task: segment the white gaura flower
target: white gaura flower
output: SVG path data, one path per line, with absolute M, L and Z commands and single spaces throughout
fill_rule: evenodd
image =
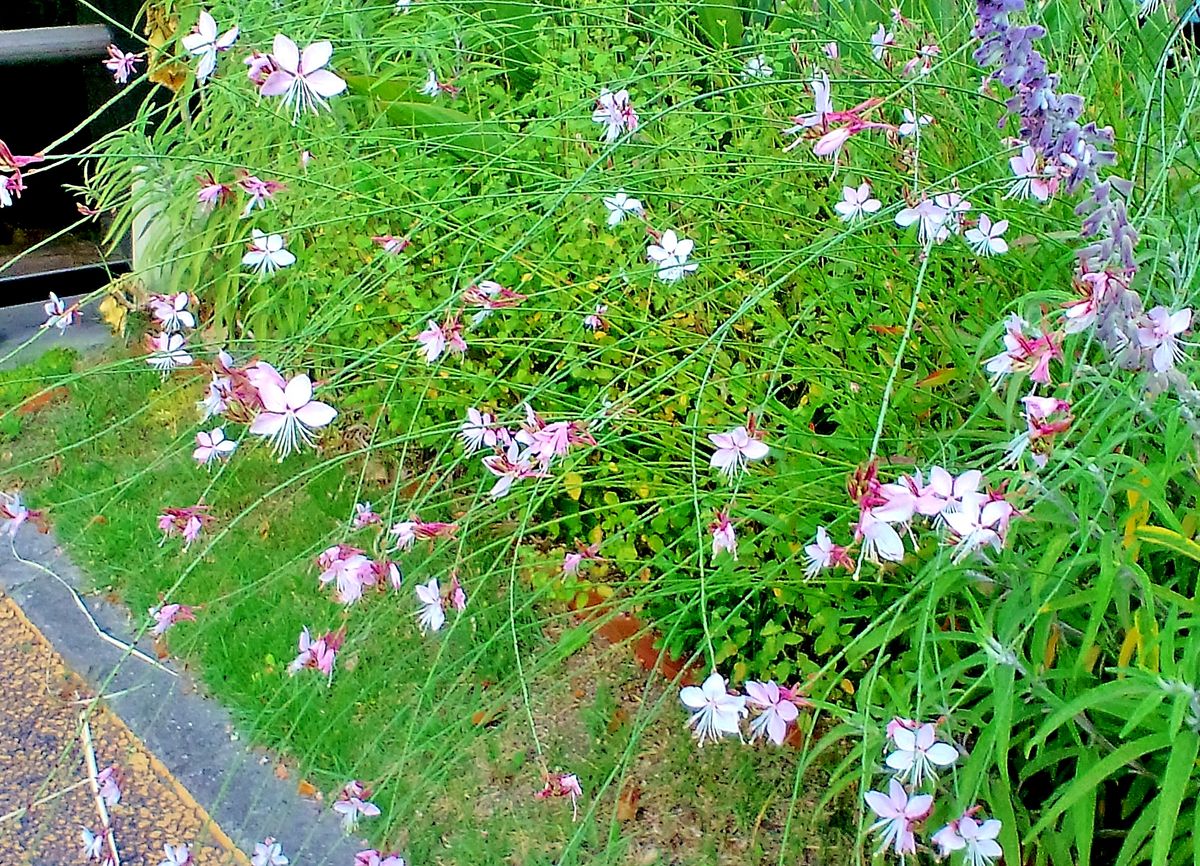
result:
M 960 234 L 963 219 L 966 213 L 972 209 L 972 204 L 957 192 L 949 192 L 935 195 L 934 204 L 946 214 L 945 227 L 955 234 Z
M 333 422 L 338 414 L 331 406 L 312 399 L 312 382 L 306 374 L 299 374 L 286 383 L 285 388 L 280 388 L 276 383 L 268 381 L 259 384 L 257 390 L 264 407 L 252 422 L 249 433 L 267 438 L 280 461 L 302 446 L 312 446 L 314 441 L 313 432 Z
M 286 249 L 283 236 L 276 234 L 268 235 L 254 228 L 249 251 L 243 256 L 242 264 L 263 276 L 269 275 L 282 268 L 295 264 L 296 257 Z
M 193 363 L 193 358 L 187 350 L 184 335 L 177 333 L 163 333 L 147 338 L 151 352 L 147 359 L 147 363 L 165 375 L 176 367 L 187 366 Z
M 877 61 L 883 60 L 886 49 L 895 45 L 895 38 L 894 34 L 886 29 L 882 22 L 871 36 L 870 40 L 872 47 L 872 54 Z
M 922 199 L 917 205 L 904 208 L 896 214 L 895 221 L 900 227 L 908 227 L 914 223 L 918 223 L 918 236 L 920 244 L 924 247 L 942 243 L 949 237 L 951 228 L 947 225 L 949 214 L 932 199 Z
M 760 54 L 747 60 L 742 74 L 744 78 L 769 78 L 773 76 L 774 70 L 768 63 L 764 55 Z
M 902 137 L 907 137 L 915 135 L 921 127 L 932 123 L 933 119 L 931 115 L 925 114 L 917 116 L 911 109 L 906 108 L 902 109 L 903 121 L 898 127 L 898 134 Z
M 309 110 L 316 114 L 320 108 L 329 108 L 326 99 L 344 92 L 347 86 L 345 81 L 325 68 L 332 56 L 332 44 L 328 41 L 320 41 L 307 46 L 301 53 L 295 42 L 280 33 L 274 39 L 271 56 L 276 68 L 263 82 L 260 91 L 263 96 L 282 96 L 285 105 L 292 105 L 294 109 L 294 122 L 302 111 Z
M 206 10 L 201 10 L 195 31 L 183 37 L 182 42 L 183 46 L 190 54 L 199 58 L 196 74 L 197 81 L 202 83 L 212 75 L 216 66 L 218 52 L 226 51 L 236 42 L 240 30 L 236 25 L 220 35 L 214 17 Z
M 982 213 L 979 218 L 978 226 L 968 230 L 964 233 L 964 239 L 968 245 L 976 254 L 984 257 L 1003 254 L 1008 251 L 1008 245 L 1003 236 L 1009 225 L 1008 220 L 1000 220 L 993 223 L 989 216 Z
M 644 216 L 644 209 L 641 201 L 629 196 L 620 188 L 614 196 L 603 198 L 603 202 L 608 211 L 607 225 L 611 227 L 615 226 L 622 222 L 626 215 L 633 215 L 639 217 Z
M 193 453 L 193 458 L 202 466 L 210 464 L 214 460 L 227 459 L 237 447 L 237 442 L 226 438 L 222 427 L 217 427 L 210 431 L 201 431 L 197 433 L 196 440 L 197 446 Z
M 890 735 L 897 749 L 887 756 L 885 764 L 895 772 L 898 779 L 906 781 L 916 788 L 920 788 L 926 779 L 937 780 L 937 769 L 952 765 L 958 759 L 958 751 L 953 745 L 936 740 L 936 727 L 931 724 L 922 724 L 914 730 L 906 726 L 895 726 Z
M 877 563 L 881 561 L 900 562 L 904 557 L 904 548 L 902 539 L 896 529 L 870 512 L 864 511 L 855 532 L 856 538 L 862 541 L 862 550 L 867 559 Z
M 680 280 L 687 274 L 695 272 L 698 268 L 698 264 L 686 261 L 694 248 L 693 240 L 678 237 L 673 230 L 666 230 L 657 243 L 651 244 L 647 250 L 647 258 L 658 265 L 658 278 L 664 282 L 674 282 Z
M 255 850 L 251 862 L 251 866 L 288 866 L 290 860 L 283 854 L 282 847 L 274 837 L 268 836 L 263 842 L 255 844 Z
M 680 698 L 683 704 L 694 713 L 686 724 L 692 728 L 701 748 L 706 741 L 715 741 L 724 736 L 736 735 L 740 737 L 740 720 L 748 714 L 745 697 L 728 693 L 725 679 L 714 670 L 700 687 L 688 686 L 680 690 Z
M 872 214 L 878 212 L 881 207 L 881 201 L 872 197 L 870 183 L 865 181 L 856 188 L 847 186 L 843 188 L 843 199 L 834 206 L 841 219 L 848 223 L 853 223 L 860 219 L 866 214 Z
M 977 806 L 968 813 L 949 823 L 931 837 L 931 842 L 939 848 L 939 859 L 948 857 L 955 851 L 964 851 L 963 866 L 990 866 L 1002 856 L 1002 849 L 996 840 L 1002 828 L 1002 822 L 994 819 L 978 820 L 971 814 L 977 811 Z
M 467 420 L 462 423 L 459 434 L 465 445 L 467 453 L 473 453 L 483 447 L 494 448 L 501 438 L 496 428 L 495 419 L 491 413 L 481 412 L 477 408 L 472 407 L 467 409 Z
M 422 87 L 420 92 L 424 95 L 430 97 L 436 97 L 441 91 L 440 83 L 435 69 L 431 67 L 428 70 L 426 82 Z
M 422 633 L 435 632 L 440 630 L 444 624 L 446 619 L 439 586 L 436 578 L 432 578 L 426 585 L 418 584 L 414 589 L 421 607 L 418 616 L 418 622 Z
M 614 142 L 624 131 L 633 132 L 638 128 L 639 118 L 632 106 L 628 91 L 623 89 L 614 93 L 603 87 L 595 103 L 592 116 L 593 122 L 603 125 L 605 129 L 603 140 L 609 143 Z

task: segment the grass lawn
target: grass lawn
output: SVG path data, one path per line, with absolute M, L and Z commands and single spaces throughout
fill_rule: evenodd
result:
M 314 556 L 339 540 L 368 545 L 346 528 L 354 505 L 395 487 L 395 466 L 354 455 L 307 454 L 277 465 L 263 449 L 244 449 L 237 472 L 198 469 L 191 457 L 195 410 L 205 379 L 184 375 L 163 381 L 140 360 L 115 350 L 106 356 L 76 359 L 60 351 L 0 378 L 2 487 L 21 487 L 30 506 L 47 509 L 55 534 L 101 591 L 123 599 L 138 623 L 163 594 L 198 608 L 196 622 L 181 623 L 167 635 L 171 654 L 185 660 L 212 694 L 231 709 L 253 741 L 280 750 L 286 771 L 329 797 L 350 777 L 368 782 L 384 815 L 364 830 L 417 863 L 816 863 L 844 861 L 853 842 L 853 812 L 841 803 L 818 807 L 820 771 L 799 775 L 802 752 L 724 743 L 698 753 L 686 732 L 675 686 L 638 663 L 627 642 L 614 646 L 591 636 L 593 628 L 514 570 L 490 583 L 466 581 L 472 594 L 467 610 L 434 637 L 419 634 L 412 585 L 437 573 L 445 555 L 423 544 L 401 557 L 406 587 L 342 609 L 318 585 Z M 292 678 L 286 672 L 302 625 L 321 633 L 355 619 L 331 685 L 311 670 Z M 186 552 L 178 539 L 162 540 L 155 520 L 163 507 L 190 506 L 201 500 L 211 505 L 215 524 Z M 585 791 L 576 823 L 566 800 L 537 800 L 543 771 L 577 773 Z

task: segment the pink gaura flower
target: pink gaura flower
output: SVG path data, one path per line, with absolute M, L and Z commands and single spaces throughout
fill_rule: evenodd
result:
M 1147 312 L 1137 331 L 1138 341 L 1141 347 L 1151 353 L 1151 365 L 1154 370 L 1161 373 L 1171 370 L 1184 355 L 1178 336 L 1189 329 L 1192 321 L 1192 311 L 1187 307 L 1174 312 L 1160 305 Z
M 1028 336 L 1023 332 L 1030 324 L 1014 313 L 1006 322 L 1006 331 L 1003 339 L 1004 351 L 988 359 L 985 363 L 985 369 L 994 375 L 994 381 L 998 381 L 1006 375 L 1017 372 L 1028 372 L 1031 380 L 1043 384 L 1050 384 L 1049 366 L 1052 359 L 1062 359 L 1061 335 L 1041 330 L 1034 336 Z
M 837 41 L 832 41 L 822 45 L 822 51 L 826 57 L 832 60 L 837 60 L 840 55 L 840 50 Z
M 381 814 L 380 809 L 369 801 L 370 791 L 361 782 L 354 780 L 344 786 L 333 806 L 334 811 L 340 815 L 345 832 L 350 833 L 354 831 L 360 817 L 376 817 Z
M 716 449 L 710 459 L 710 466 L 719 470 L 729 483 L 733 483 L 737 475 L 745 470 L 749 462 L 762 460 L 769 454 L 769 448 L 759 437 L 757 431 L 752 431 L 743 425 L 724 433 L 709 434 L 708 438 Z
M 237 447 L 237 442 L 226 438 L 222 427 L 217 427 L 209 431 L 201 431 L 196 434 L 196 440 L 197 446 L 193 452 L 193 458 L 201 465 L 207 465 L 216 460 L 227 460 Z
M 122 794 L 121 783 L 122 772 L 118 765 L 113 764 L 106 767 L 98 772 L 96 779 L 97 792 L 107 806 L 111 807 L 120 802 Z
M 790 118 L 796 125 L 784 131 L 784 135 L 798 134 L 810 129 L 818 127 L 824 128 L 828 122 L 827 118 L 834 114 L 829 78 L 825 71 L 819 68 L 814 70 L 810 85 L 814 100 L 814 112 L 797 116 Z
M 335 584 L 337 602 L 346 605 L 353 604 L 361 598 L 365 586 L 375 582 L 371 569 L 372 563 L 361 550 L 345 545 L 338 545 L 322 554 L 318 559 L 318 565 L 324 569 L 318 578 L 321 585 Z M 331 551 L 336 551 L 331 557 Z
M 990 866 L 1002 857 L 1003 850 L 996 840 L 1002 828 L 1002 822 L 994 819 L 977 820 L 975 816 L 980 810 L 977 805 L 938 831 L 931 838 L 931 842 L 939 848 L 938 858 L 945 858 L 957 851 L 964 851 L 964 863 L 968 866 Z
M 563 560 L 561 569 L 564 576 L 576 576 L 585 562 L 600 561 L 599 551 L 600 543 L 584 544 L 580 541 L 576 540 L 576 550 L 565 554 Z
M 930 42 L 920 46 L 917 56 L 906 63 L 902 71 L 903 75 L 908 76 L 918 71 L 922 75 L 927 75 L 931 72 L 934 59 L 940 55 L 940 48 L 937 44 Z
M 254 50 L 244 61 L 247 68 L 247 76 L 256 87 L 261 88 L 272 74 L 280 69 L 269 54 L 264 54 Z
M 737 542 L 734 528 L 729 519 L 727 510 L 717 510 L 714 522 L 709 525 L 712 538 L 711 544 L 712 550 L 712 556 L 715 561 L 721 552 L 728 552 L 733 560 L 737 561 Z
M 112 73 L 116 83 L 123 85 L 129 81 L 130 77 L 136 70 L 136 64 L 142 61 L 144 54 L 124 53 L 114 45 L 110 44 L 107 48 L 108 58 L 102 64 Z
M 379 515 L 375 513 L 372 509 L 371 503 L 355 503 L 354 507 L 355 511 L 352 521 L 352 528 L 356 530 L 364 528 L 370 525 L 379 525 L 382 521 Z
M 313 447 L 315 431 L 332 423 L 338 413 L 329 405 L 312 399 L 312 383 L 306 374 L 297 374 L 281 389 L 276 382 L 266 381 L 258 385 L 258 393 L 264 407 L 251 424 L 249 433 L 267 438 L 280 461 L 302 446 Z
M 158 323 L 164 332 L 178 332 L 196 327 L 196 320 L 194 315 L 188 308 L 191 302 L 191 297 L 186 291 L 170 294 L 153 294 L 149 296 L 148 306 L 152 316 Z
M 255 844 L 254 852 L 251 862 L 251 866 L 289 866 L 289 859 L 283 853 L 282 846 L 274 837 L 268 836 L 261 842 Z
M 592 331 L 599 331 L 603 332 L 608 330 L 608 323 L 605 317 L 608 311 L 607 305 L 602 304 L 598 304 L 593 313 L 584 316 L 583 323 L 586 328 Z
M 582 788 L 577 776 L 573 774 L 559 773 L 546 773 L 544 777 L 544 788 L 533 795 L 538 799 L 547 799 L 561 797 L 569 797 L 571 801 L 573 814 L 573 821 L 577 819 L 577 801 L 582 795 Z
M 405 860 L 398 854 L 383 854 L 374 848 L 357 852 L 353 866 L 406 866 Z M 404 0 L 406 6 L 409 0 Z
M 972 204 L 960 194 L 952 191 L 935 195 L 933 200 L 936 207 L 945 214 L 944 225 L 952 233 L 957 235 L 961 232 L 965 216 L 972 208 Z
M 545 478 L 549 476 L 544 465 L 530 457 L 527 452 L 522 450 L 518 442 L 512 440 L 505 449 L 497 446 L 495 454 L 483 458 L 482 463 L 497 479 L 489 494 L 489 498 L 496 499 L 506 496 L 513 484 L 520 480 L 532 478 Z
M 389 530 L 389 534 L 395 539 L 394 543 L 399 550 L 410 550 L 417 540 L 433 540 L 439 538 L 454 538 L 458 528 L 456 523 L 436 522 L 425 522 L 417 519 L 395 523 Z
M 19 492 L 8 493 L 0 491 L 0 518 L 6 522 L 5 531 L 11 538 L 15 538 L 16 533 L 26 521 L 39 522 L 42 518 L 42 511 L 28 509 L 23 503 Z
M 603 87 L 595 103 L 592 120 L 605 127 L 603 140 L 609 143 L 614 142 L 625 130 L 631 133 L 637 130 L 639 122 L 638 116 L 631 103 L 628 91 L 623 89 L 614 93 Z
M 934 724 L 921 724 L 915 730 L 905 725 L 895 728 L 890 735 L 895 747 L 885 760 L 886 765 L 896 774 L 896 778 L 919 789 L 927 779 L 936 781 L 938 768 L 949 767 L 958 759 L 958 751 L 953 745 L 936 740 L 936 730 Z
M 289 664 L 288 673 L 292 676 L 304 669 L 315 669 L 327 676 L 330 683 L 332 679 L 337 653 L 343 644 L 345 636 L 344 628 L 334 632 L 328 632 L 313 641 L 308 628 L 304 626 L 299 638 L 299 652 L 295 659 Z
M 1074 418 L 1070 415 L 1070 404 L 1066 401 L 1050 397 L 1028 395 L 1022 398 L 1026 430 L 1018 434 L 1010 444 L 1004 462 L 1015 465 L 1026 451 L 1030 451 L 1034 463 L 1039 469 L 1045 466 L 1053 449 L 1053 440 L 1059 434 L 1068 430 Z
M 263 180 L 243 170 L 243 175 L 237 182 L 239 187 L 249 196 L 249 200 L 241 216 L 245 218 L 249 217 L 255 208 L 265 208 L 268 200 L 281 191 L 286 189 L 286 185 L 272 180 Z
M 586 429 L 582 422 L 574 421 L 543 422 L 526 403 L 528 421 L 516 434 L 514 440 L 527 447 L 524 456 L 531 456 L 547 469 L 555 458 L 566 455 L 571 447 L 580 445 L 595 446 L 597 442 Z
M 53 327 L 58 329 L 61 334 L 65 333 L 68 327 L 81 321 L 82 317 L 78 302 L 68 305 L 54 293 L 50 292 L 48 301 L 42 306 L 47 317 L 42 327 L 46 329 Z
M 467 603 L 467 594 L 462 586 L 457 574 L 452 574 L 449 590 L 449 600 L 452 607 L 457 611 L 461 612 L 465 610 Z
M 680 690 L 680 701 L 693 713 L 687 724 L 694 732 L 700 747 L 707 741 L 714 742 L 725 736 L 735 735 L 741 737 L 740 720 L 748 714 L 745 697 L 729 693 L 725 679 L 714 670 L 701 686 L 686 686 Z
M 805 570 L 806 576 L 810 578 L 814 577 L 823 570 L 837 566 L 841 566 L 849 570 L 853 570 L 854 564 L 847 554 L 846 549 L 833 543 L 824 526 L 818 526 L 815 539 L 804 548 L 807 562 Z
M 889 783 L 889 790 L 887 794 L 874 791 L 867 792 L 864 796 L 866 803 L 879 818 L 869 829 L 870 832 L 879 832 L 881 836 L 880 854 L 891 847 L 896 855 L 902 858 L 907 855 L 916 853 L 916 842 L 912 829 L 914 824 L 924 819 L 933 809 L 933 796 L 925 794 L 910 796 L 899 781 L 892 779 Z
M 1126 279 L 1121 275 L 1106 270 L 1095 272 L 1083 272 L 1076 275 L 1075 288 L 1082 297 L 1064 304 L 1064 331 L 1068 334 L 1081 332 L 1093 326 L 1096 322 L 1101 310 L 1105 309 L 1128 288 Z
M 488 280 L 484 280 L 470 286 L 463 292 L 463 303 L 480 308 L 473 318 L 471 324 L 478 325 L 495 310 L 516 307 L 528 297 L 509 289 L 494 281 Z
M 411 241 L 405 237 L 398 237 L 388 234 L 389 235 L 372 236 L 372 241 L 381 247 L 386 254 L 397 255 L 405 250 L 411 245 Z
M 202 209 L 212 211 L 218 206 L 232 199 L 234 190 L 228 185 L 218 182 L 210 171 L 202 175 L 197 176 L 196 180 L 200 187 L 196 198 Z
M 171 536 L 178 535 L 184 539 L 184 548 L 189 547 L 198 537 L 203 528 L 211 523 L 213 519 L 207 512 L 209 506 L 203 504 L 184 508 L 164 508 L 158 519 L 158 527 L 164 534 L 160 546 Z
M 1028 145 L 1024 145 L 1019 154 L 1009 159 L 1010 169 L 1016 178 L 1005 198 L 1025 199 L 1031 197 L 1040 202 L 1045 202 L 1054 196 L 1060 183 L 1060 174 L 1055 169 L 1045 166 L 1036 150 Z
M 427 72 L 427 77 L 425 82 L 420 91 L 423 95 L 434 98 L 445 92 L 452 98 L 456 97 L 461 92 L 460 88 L 440 80 L 434 68 L 430 67 Z
M 747 704 L 758 711 L 750 726 L 750 743 L 755 742 L 760 736 L 769 739 L 777 745 L 782 745 L 786 736 L 787 728 L 798 716 L 798 708 L 795 697 L 791 690 L 770 681 L 763 683 L 748 680 L 745 684 Z
M 219 35 L 216 21 L 207 10 L 200 10 L 198 22 L 194 30 L 182 38 L 182 45 L 189 54 L 199 58 L 196 74 L 197 81 L 202 83 L 210 77 L 215 70 L 218 54 L 231 48 L 238 38 L 239 30 L 236 26 Z
M 462 335 L 460 322 L 456 316 L 450 316 L 440 325 L 433 320 L 429 320 L 426 329 L 414 338 L 421 346 L 427 364 L 434 364 L 444 352 L 448 351 L 461 357 L 467 350 L 468 346 Z
M 152 632 L 155 636 L 160 636 L 180 621 L 195 621 L 194 609 L 187 605 L 172 603 L 150 608 L 148 612 L 150 617 L 156 622 Z
M 822 69 L 815 69 L 811 85 L 814 97 L 814 111 L 790 118 L 794 125 L 784 131 L 784 135 L 799 135 L 796 140 L 783 149 L 789 151 L 814 134 L 818 138 L 814 146 L 814 155 L 834 158 L 835 162 L 842 148 L 853 135 L 872 129 L 895 132 L 895 127 L 890 124 L 867 120 L 863 115 L 882 104 L 883 99 L 871 98 L 845 111 L 836 111 L 833 106 L 828 76 Z
M 319 108 L 328 108 L 327 99 L 345 91 L 347 82 L 325 68 L 332 55 L 332 44 L 326 40 L 311 44 L 301 52 L 292 40 L 280 33 L 274 37 L 271 58 L 274 68 L 262 83 L 260 91 L 263 96 L 281 96 L 285 106 L 293 106 L 293 123 L 306 109 L 318 114 Z
M 623 189 L 619 189 L 615 195 L 610 197 L 604 197 L 602 201 L 608 211 L 608 216 L 606 222 L 609 227 L 614 227 L 622 222 L 627 215 L 631 215 L 641 218 L 645 218 L 645 211 L 641 201 L 627 195 Z
M 418 624 L 422 633 L 438 632 L 445 623 L 445 610 L 438 581 L 432 577 L 426 584 L 419 584 L 414 588 L 420 607 L 418 615 Z

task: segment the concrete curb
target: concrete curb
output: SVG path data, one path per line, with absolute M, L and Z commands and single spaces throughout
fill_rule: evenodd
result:
M 236 724 L 225 709 L 212 700 L 201 696 L 186 672 L 174 678 L 99 638 L 64 586 L 40 570 L 16 559 L 12 552 L 51 571 L 80 591 L 82 573 L 71 563 L 51 535 L 43 535 L 27 524 L 18 533 L 13 545 L 0 542 L 0 587 L 14 600 L 77 674 L 106 695 L 105 702 L 243 851 L 252 853 L 254 844 L 269 835 L 277 837 L 293 863 L 309 866 L 351 866 L 356 852 L 368 846 L 363 840 L 344 837 L 335 814 L 297 796 L 294 781 L 278 780 L 266 752 L 251 750 L 239 740 Z M 128 610 L 95 597 L 84 598 L 89 611 L 104 630 L 121 641 L 132 642 Z M 144 639 L 138 646 L 153 656 L 153 647 Z
M 46 319 L 42 301 L 9 307 L 0 308 L 0 360 L 14 352 L 12 357 L 0 361 L 0 369 L 10 369 L 30 363 L 42 354 L 54 348 L 71 348 L 81 353 L 112 344 L 113 338 L 110 330 L 97 316 L 95 305 L 84 308 L 82 320 L 61 333 L 56 330 L 43 336 L 30 345 L 22 347 L 25 342 L 43 330 L 42 326 Z M 85 295 L 62 298 L 68 305 L 79 302 Z

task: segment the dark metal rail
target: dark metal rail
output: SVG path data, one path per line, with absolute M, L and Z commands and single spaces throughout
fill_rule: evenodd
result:
M 0 66 L 97 59 L 104 56 L 108 45 L 114 40 L 112 34 L 107 26 L 100 24 L 50 27 L 16 30 L 0 30 Z

